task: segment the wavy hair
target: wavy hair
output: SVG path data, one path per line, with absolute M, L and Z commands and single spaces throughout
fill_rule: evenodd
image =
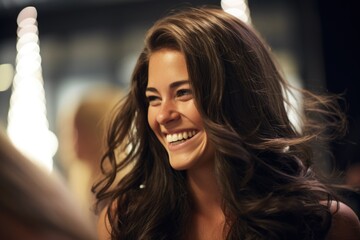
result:
M 301 129 L 296 128 L 289 119 L 286 108 L 292 106 L 286 97 L 291 88 L 279 71 L 266 44 L 252 28 L 233 16 L 215 8 L 194 8 L 174 13 L 156 22 L 146 35 L 145 46 L 139 57 L 132 76 L 131 89 L 121 104 L 108 133 L 108 150 L 103 158 L 104 179 L 93 187 L 97 192 L 98 203 L 106 202 L 115 208 L 108 209 L 113 239 L 182 239 L 189 221 L 191 202 L 188 197 L 185 172 L 173 170 L 169 164 L 167 152 L 158 140 L 148 124 L 145 92 L 148 76 L 148 61 L 153 52 L 165 48 L 181 51 L 184 55 L 196 105 L 204 121 L 204 127 L 210 141 L 215 147 L 215 162 L 216 174 L 223 198 L 222 207 L 226 217 L 226 239 L 323 239 L 331 225 L 330 203 L 334 198 L 330 188 L 319 182 L 311 168 L 313 160 L 311 144 L 320 140 L 331 139 L 345 129 L 345 118 L 338 105 L 335 96 L 318 95 L 299 88 L 304 100 L 301 113 Z M 119 182 L 115 181 L 117 172 L 132 164 L 130 172 Z M 120 151 L 126 153 L 120 162 L 116 154 Z M 320 203 L 321 199 L 327 201 L 327 206 Z M 107 164 L 111 165 L 110 171 L 104 168 Z

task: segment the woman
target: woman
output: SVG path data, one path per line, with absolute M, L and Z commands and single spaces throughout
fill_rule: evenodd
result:
M 325 127 L 337 127 L 341 130 L 345 121 L 335 102 L 329 97 L 317 96 L 303 90 L 305 102 L 301 129 L 296 129 L 289 120 L 286 110 L 289 104 L 283 94 L 289 87 L 278 71 L 265 45 L 252 29 L 236 18 L 220 10 L 202 8 L 179 12 L 160 20 L 149 30 L 145 40 L 145 46 L 139 58 L 132 77 L 131 88 L 112 124 L 108 137 L 108 150 L 103 159 L 103 165 L 112 165 L 112 170 L 103 172 L 107 175 L 96 187 L 99 204 L 107 203 L 99 218 L 99 239 L 126 239 L 357 239 L 360 232 L 359 222 L 352 210 L 336 200 L 328 187 L 318 181 L 311 169 L 311 144 L 323 137 L 332 138 L 322 134 Z M 118 183 L 114 181 L 117 172 L 132 164 L 132 170 Z M 117 158 L 117 152 L 126 152 L 124 159 Z M 320 123 L 318 113 L 323 113 Z

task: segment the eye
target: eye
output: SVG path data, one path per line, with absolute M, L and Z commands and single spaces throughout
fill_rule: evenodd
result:
M 192 90 L 190 89 L 179 89 L 176 93 L 176 98 L 180 99 L 181 100 L 188 100 L 192 99 Z
M 161 102 L 161 101 L 160 97 L 159 97 L 155 95 L 148 95 L 150 96 L 146 96 L 147 100 L 147 102 L 148 102 L 150 106 L 156 106 L 160 104 Z

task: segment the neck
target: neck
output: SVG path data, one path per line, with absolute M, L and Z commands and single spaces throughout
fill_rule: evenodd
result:
M 221 212 L 222 214 L 221 205 L 221 197 L 220 192 L 216 178 L 215 173 L 214 166 L 212 165 L 205 168 L 188 170 L 187 175 L 188 184 L 192 198 L 193 202 L 193 206 L 196 213 L 207 215 L 217 215 Z
M 191 224 L 187 230 L 185 239 L 194 239 L 198 240 L 203 239 L 224 239 L 224 235 L 227 231 L 225 228 L 225 216 L 222 209 L 222 200 L 218 184 L 215 175 L 214 166 L 212 165 L 211 167 L 198 169 L 197 170 L 193 169 L 187 171 L 187 177 L 189 190 L 192 198 L 193 205 L 193 210 L 191 216 Z

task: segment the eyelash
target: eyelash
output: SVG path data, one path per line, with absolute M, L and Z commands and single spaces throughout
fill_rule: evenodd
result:
M 151 96 L 147 96 L 147 101 L 150 102 L 154 101 L 160 98 L 154 95 Z
M 192 93 L 191 89 L 181 89 L 176 92 L 176 96 L 179 97 L 187 95 L 191 95 Z
M 176 91 L 176 96 L 174 97 L 179 98 L 180 98 L 180 101 L 182 97 L 187 98 L 183 100 L 185 100 L 192 95 L 192 90 L 190 89 L 178 89 L 180 90 Z M 147 101 L 150 105 L 151 103 L 156 104 L 153 102 L 157 101 L 159 101 L 161 100 L 159 96 L 153 95 L 151 95 L 146 97 L 147 99 Z

